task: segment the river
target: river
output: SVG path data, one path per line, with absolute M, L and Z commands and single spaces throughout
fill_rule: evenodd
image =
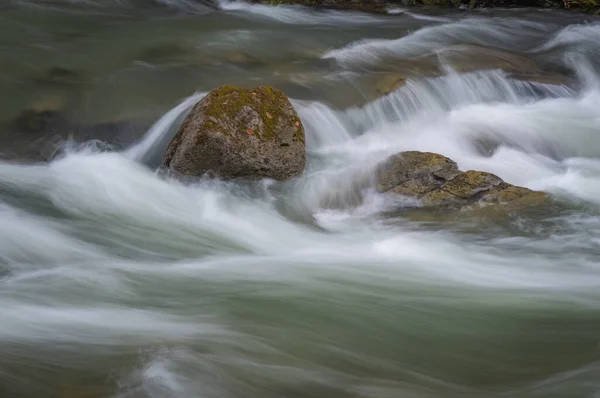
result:
M 8 0 L 0 9 L 0 396 L 8 398 L 382 398 L 415 397 L 600 398 L 600 22 L 590 15 L 531 9 L 480 10 L 394 9 L 385 14 L 186 0 Z M 179 181 L 158 170 L 163 152 L 185 114 L 207 92 L 221 84 L 277 86 L 290 97 L 305 126 L 308 160 L 303 176 L 284 182 Z M 378 195 L 366 181 L 378 161 L 403 150 L 433 151 L 454 159 L 461 168 L 493 172 L 509 182 L 551 194 L 553 204 L 532 210 L 478 217 L 407 211 L 409 204 Z M 31 121 L 32 110 L 44 116 Z

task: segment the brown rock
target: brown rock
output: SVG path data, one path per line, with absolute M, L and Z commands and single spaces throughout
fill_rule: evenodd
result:
M 459 173 L 456 163 L 448 158 L 438 154 L 426 152 L 409 151 L 394 155 L 387 159 L 377 170 L 377 190 L 380 192 L 385 192 L 390 190 L 409 181 L 427 179 L 423 183 L 439 180 L 444 182 Z M 435 186 L 440 185 L 439 181 Z
M 300 119 L 286 96 L 279 90 L 266 86 L 258 87 L 252 90 L 230 86 L 224 86 L 214 90 L 196 104 L 169 145 L 164 161 L 164 166 L 182 174 L 198 176 L 210 171 L 224 178 L 246 177 L 253 178 L 271 178 L 282 180 L 300 174 L 304 169 L 306 161 L 304 130 Z
M 383 74 L 382 76 L 378 76 L 378 78 L 375 83 L 376 92 L 379 96 L 383 96 L 388 95 L 395 91 L 406 84 L 406 76 L 398 73 L 391 73 L 387 74 Z
M 391 194 L 399 194 L 410 197 L 418 198 L 423 207 L 440 207 L 459 208 L 476 205 L 480 206 L 492 204 L 500 205 L 510 205 L 512 208 L 540 204 L 546 200 L 546 195 L 541 192 L 535 192 L 523 187 L 514 186 L 505 182 L 497 176 L 490 173 L 470 170 L 465 172 L 458 170 L 457 165 L 451 160 L 441 155 L 433 153 L 411 151 L 397 154 L 389 158 L 377 169 L 376 176 L 377 182 L 376 187 L 379 192 Z
M 481 192 L 488 191 L 499 184 L 503 182 L 500 178 L 490 173 L 469 170 L 469 171 L 458 174 L 457 176 L 442 186 L 444 190 L 462 199 L 468 199 L 473 197 Z

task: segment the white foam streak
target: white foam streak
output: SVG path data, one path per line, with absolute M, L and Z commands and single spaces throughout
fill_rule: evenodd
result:
M 349 12 L 327 11 L 316 11 L 306 7 L 293 5 L 282 5 L 270 6 L 258 4 L 251 4 L 243 1 L 233 0 L 218 0 L 219 7 L 224 10 L 229 11 L 237 11 L 242 13 L 241 15 L 285 24 L 326 25 L 353 24 L 369 24 L 381 22 L 381 18 L 374 17 L 367 14 Z
M 17 211 L 7 206 L 0 206 L 0 216 L 2 223 L 0 230 L 0 262 L 11 264 L 20 264 L 19 269 L 43 268 L 48 265 L 70 261 L 90 261 L 97 260 L 103 257 L 100 250 L 68 236 L 62 232 L 60 224 L 56 222 L 51 222 L 46 219 L 35 217 L 23 212 Z
M 143 161 L 149 154 L 149 151 L 153 149 L 163 141 L 170 140 L 169 134 L 175 126 L 175 125 L 194 105 L 206 95 L 206 93 L 197 93 L 187 98 L 178 105 L 168 112 L 155 123 L 145 135 L 144 139 L 126 151 L 126 156 L 139 161 Z
M 512 183 L 553 192 L 568 186 L 562 176 L 570 172 L 561 161 L 575 157 L 600 157 L 598 134 L 600 123 L 595 104 L 600 100 L 597 90 L 575 98 L 573 91 L 565 87 L 525 83 L 507 78 L 500 70 L 459 75 L 452 72 L 444 77 L 419 81 L 410 81 L 401 89 L 362 108 L 351 109 L 343 112 L 328 110 L 322 105 L 300 108 L 303 119 L 309 119 L 307 133 L 316 137 L 309 147 L 329 158 L 333 156 L 338 160 L 329 160 L 329 168 L 314 172 L 304 187 L 303 195 L 313 208 L 329 203 L 356 203 L 356 199 L 345 201 L 339 197 L 360 197 L 359 191 L 368 186 L 368 172 L 377 162 L 394 153 L 407 150 L 420 150 L 441 153 L 457 161 L 461 168 L 493 172 Z M 568 194 L 584 200 L 593 200 L 597 186 L 595 180 L 590 179 L 590 192 L 582 193 L 581 184 L 574 185 Z M 327 139 L 315 132 L 312 123 L 327 134 Z M 552 187 L 550 181 L 554 181 L 559 185 Z M 332 130 L 341 135 L 331 134 Z
M 493 46 L 500 48 L 513 48 L 518 45 L 525 46 L 529 39 L 538 37 L 544 33 L 544 26 L 533 22 L 516 20 L 468 18 L 460 21 L 425 27 L 421 28 L 398 39 L 393 40 L 383 39 L 369 39 L 351 43 L 343 48 L 331 50 L 322 56 L 322 58 L 334 58 L 342 65 L 350 66 L 356 64 L 370 64 L 379 62 L 383 57 L 414 57 L 430 53 L 435 50 L 456 44 L 471 44 Z
M 293 104 L 303 122 L 307 139 L 307 148 L 310 150 L 345 142 L 351 139 L 353 135 L 346 127 L 336 112 L 326 105 L 316 102 L 308 103 L 294 100 Z
M 592 23 L 590 24 L 584 24 L 570 25 L 564 28 L 557 33 L 549 40 L 537 48 L 538 51 L 548 50 L 560 46 L 574 46 L 574 48 L 580 48 L 581 46 L 592 45 L 596 50 L 600 49 L 598 45 L 598 38 L 600 35 L 600 23 Z
M 156 311 L 149 311 L 132 308 L 106 307 L 85 307 L 65 306 L 57 308 L 46 306 L 26 305 L 12 302 L 5 298 L 0 314 L 6 323 L 0 332 L 0 341 L 27 341 L 31 343 L 44 344 L 62 342 L 74 344 L 87 344 L 91 342 L 100 345 L 126 345 L 136 341 L 140 343 L 163 339 L 180 340 L 203 334 L 201 333 L 219 334 L 227 332 L 213 325 L 189 322 L 180 317 L 166 315 Z

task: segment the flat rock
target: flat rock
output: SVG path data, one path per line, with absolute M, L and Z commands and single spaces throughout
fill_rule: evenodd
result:
M 376 171 L 376 188 L 378 192 L 388 194 L 397 194 L 418 199 L 422 207 L 446 207 L 455 209 L 470 206 L 500 205 L 525 206 L 540 204 L 546 200 L 546 194 L 509 184 L 505 182 L 499 177 L 491 173 L 471 170 L 464 172 L 459 170 L 455 162 L 448 158 L 435 153 L 410 151 L 393 155 L 381 164 Z

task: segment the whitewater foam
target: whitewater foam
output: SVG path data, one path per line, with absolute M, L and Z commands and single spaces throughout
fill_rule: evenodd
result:
M 527 50 L 534 47 L 530 42 L 539 40 L 548 33 L 548 28 L 544 25 L 536 22 L 513 19 L 473 18 L 473 17 L 453 22 L 423 27 L 398 39 L 366 39 L 351 43 L 344 47 L 332 50 L 324 54 L 322 58 L 333 58 L 342 65 L 346 66 L 379 63 L 382 58 L 389 57 L 403 58 L 424 55 L 447 46 L 465 43 L 495 47 Z
M 374 17 L 363 13 L 347 12 L 342 12 L 327 10 L 314 10 L 310 8 L 296 5 L 279 5 L 273 6 L 257 4 L 253 4 L 242 1 L 232 0 L 218 0 L 218 4 L 221 9 L 227 11 L 242 11 L 241 16 L 273 21 L 278 23 L 293 24 L 319 25 L 360 24 L 369 24 L 380 23 L 382 18 Z

